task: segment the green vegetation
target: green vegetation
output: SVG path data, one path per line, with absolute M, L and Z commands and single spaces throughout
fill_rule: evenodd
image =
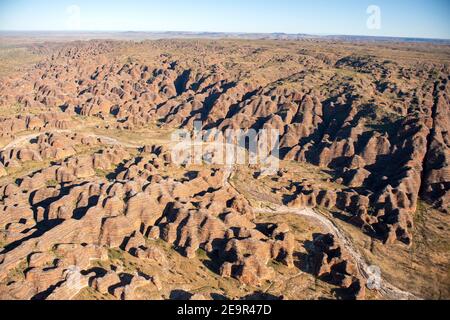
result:
M 208 256 L 206 251 L 204 249 L 200 248 L 201 249 L 198 249 L 196 253 L 197 253 L 197 255 L 198 259 L 202 261 L 205 260 L 210 260 Z
M 20 113 L 22 110 L 22 106 L 20 103 L 17 103 L 13 104 L 9 107 L 2 107 L 0 110 L 0 116 L 3 117 L 14 115 Z
M 118 249 L 109 249 L 108 252 L 108 256 L 110 260 L 116 260 L 123 261 L 125 259 L 124 256 L 124 252 L 122 250 Z
M 11 270 L 8 274 L 7 278 L 12 281 L 18 281 L 25 280 L 25 271 L 28 267 L 28 264 L 26 260 L 24 260 L 20 262 L 20 263 L 17 267 Z
M 42 57 L 33 53 L 27 48 L 22 47 L 20 48 L 0 48 L 0 77 L 8 75 L 15 72 L 24 67 L 30 66 L 40 61 Z
M 55 187 L 60 184 L 55 180 L 54 179 L 46 181 L 46 186 L 49 187 Z
M 109 172 L 99 169 L 95 169 L 95 172 L 98 177 L 102 178 L 106 178 L 109 174 Z
M 0 249 L 4 248 L 7 244 L 5 240 L 1 238 L 0 239 Z

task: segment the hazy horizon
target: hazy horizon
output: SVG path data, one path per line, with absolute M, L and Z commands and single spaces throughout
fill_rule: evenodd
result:
M 175 35 L 180 34 L 197 36 L 195 35 L 214 35 L 221 34 L 228 36 L 232 39 L 232 35 L 241 35 L 245 40 L 245 35 L 259 35 L 264 36 L 275 35 L 298 36 L 302 36 L 314 38 L 315 37 L 319 38 L 322 37 L 326 38 L 339 37 L 360 38 L 389 39 L 433 40 L 440 41 L 450 41 L 450 38 L 413 37 L 393 36 L 377 36 L 358 34 L 324 34 L 302 33 L 269 32 L 264 33 L 262 32 L 246 32 L 204 31 L 176 30 L 138 30 L 140 31 L 132 30 L 104 30 L 106 31 L 98 30 L 0 30 L 0 34 L 6 34 L 10 33 L 14 34 L 47 34 L 50 36 L 53 34 L 74 35 L 95 34 L 102 34 L 106 35 L 111 34 L 125 34 L 129 33 L 144 34 L 152 34 L 156 35 L 163 34 L 171 34 Z
M 260 2 L 255 0 L 241 1 L 233 0 L 221 3 L 203 0 L 186 1 L 176 0 L 163 2 L 157 1 L 108 1 L 64 0 L 56 2 L 47 0 L 34 1 L 24 0 L 0 0 L 0 31 L 15 32 L 166 32 L 268 34 L 274 33 L 320 35 L 364 36 L 406 38 L 450 39 L 450 22 L 448 18 L 450 3 L 444 0 L 427 1 L 423 0 L 401 1 L 376 0 L 313 1 L 307 0 L 300 1 L 288 0 Z

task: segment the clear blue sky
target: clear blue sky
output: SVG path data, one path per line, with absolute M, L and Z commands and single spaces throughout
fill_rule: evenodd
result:
M 108 31 L 176 31 L 270 32 L 391 36 L 442 38 L 450 39 L 450 0 L 284 0 L 162 0 L 158 1 L 146 0 L 58 0 L 0 0 L 0 30 L 75 30 Z M 381 11 L 381 29 L 369 29 L 366 23 L 370 15 L 366 12 L 369 5 L 377 5 Z M 76 7 L 71 16 L 66 8 L 75 4 L 80 10 L 78 16 Z

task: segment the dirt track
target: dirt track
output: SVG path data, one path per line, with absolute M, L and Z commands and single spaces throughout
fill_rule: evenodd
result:
M 255 212 L 260 213 L 294 214 L 315 220 L 324 228 L 334 235 L 354 259 L 362 276 L 367 280 L 370 278 L 369 266 L 359 252 L 353 245 L 350 238 L 342 232 L 336 224 L 324 216 L 309 208 L 305 209 L 298 209 L 281 206 L 271 203 L 272 209 L 265 209 L 253 208 Z M 379 291 L 386 299 L 399 300 L 416 300 L 420 298 L 408 292 L 399 289 L 382 278 Z M 114 138 L 106 136 L 92 134 L 87 136 L 93 137 L 102 140 L 105 144 L 112 145 L 119 145 L 128 148 L 138 148 L 141 146 L 122 142 Z M 43 134 L 43 132 L 20 137 L 11 142 L 0 150 L 2 151 L 19 146 Z M 230 182 L 235 172 L 234 166 L 227 166 L 225 170 L 224 181 L 224 185 L 228 185 L 238 193 L 240 193 L 238 189 Z M 48 133 L 75 133 L 70 130 L 56 130 Z M 258 199 L 264 201 L 268 199 Z M 191 147 L 190 145 L 185 147 Z
M 354 247 L 349 238 L 331 221 L 324 216 L 311 209 L 297 209 L 280 206 L 275 209 L 253 209 L 258 213 L 268 213 L 289 214 L 293 214 L 305 217 L 316 221 L 323 227 L 336 237 L 341 244 L 354 259 L 362 276 L 367 280 L 370 278 L 370 267 L 359 253 Z M 419 298 L 408 292 L 403 291 L 397 288 L 385 280 L 381 278 L 381 281 L 379 291 L 385 298 L 395 300 L 417 300 Z
M 252 208 L 257 213 L 266 213 L 289 214 L 293 214 L 305 217 L 316 221 L 329 232 L 334 235 L 354 259 L 358 267 L 360 273 L 367 281 L 370 277 L 370 267 L 358 251 L 353 245 L 350 238 L 343 232 L 331 220 L 309 208 L 305 209 L 298 209 L 281 206 L 272 203 L 270 204 L 273 209 L 266 209 Z M 382 278 L 381 279 L 379 285 L 379 291 L 383 296 L 384 298 L 394 300 L 420 300 L 420 298 L 410 293 L 397 288 L 393 285 Z M 234 171 L 231 167 L 227 167 L 226 179 L 226 183 L 240 193 L 238 189 L 234 187 L 231 181 Z M 266 202 L 267 202 L 267 199 L 259 199 Z
M 48 133 L 59 133 L 63 134 L 68 133 L 66 134 L 76 133 L 75 131 L 69 130 L 52 130 L 54 131 L 42 132 L 19 137 L 14 140 L 4 147 L 0 149 L 0 151 L 3 151 L 17 147 L 18 147 L 43 134 Z M 104 144 L 111 145 L 119 145 L 128 148 L 136 148 L 141 146 L 133 144 L 122 142 L 114 138 L 106 136 L 93 134 L 88 134 L 87 137 L 93 137 L 97 139 L 101 139 Z

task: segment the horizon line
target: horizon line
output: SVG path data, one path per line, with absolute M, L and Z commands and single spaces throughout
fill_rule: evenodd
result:
M 82 33 L 106 33 L 104 34 L 113 33 L 147 33 L 151 34 L 164 33 L 186 33 L 195 35 L 196 34 L 213 34 L 234 35 L 232 34 L 241 35 L 275 35 L 298 36 L 308 36 L 321 38 L 332 37 L 359 37 L 385 39 L 400 39 L 423 40 L 450 41 L 450 38 L 441 38 L 417 36 L 418 37 L 408 36 L 382 35 L 347 34 L 333 34 L 311 33 L 298 33 L 276 32 L 258 32 L 236 31 L 198 31 L 176 30 L 99 30 L 63 30 L 0 30 L 0 33 L 6 33 L 10 32 L 21 33 L 69 33 L 73 34 Z

